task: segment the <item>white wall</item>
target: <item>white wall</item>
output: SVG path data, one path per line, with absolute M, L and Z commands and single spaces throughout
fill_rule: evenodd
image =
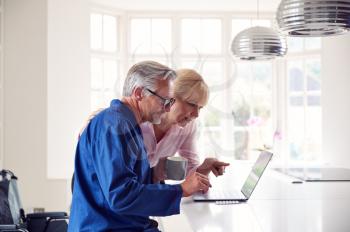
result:
M 48 5 L 48 110 L 48 178 L 65 178 L 70 179 L 73 171 L 73 160 L 79 131 L 83 125 L 83 121 L 88 115 L 90 107 L 90 91 L 89 27 L 89 14 L 88 1 L 84 0 L 49 0 Z
M 5 30 L 4 85 L 5 93 L 4 118 L 5 124 L 4 167 L 12 170 L 18 175 L 20 192 L 25 208 L 38 207 L 43 207 L 47 210 L 62 210 L 67 211 L 70 200 L 69 187 L 66 179 L 56 180 L 48 179 L 48 164 L 55 167 L 55 170 L 65 169 L 72 166 L 62 162 L 50 154 L 74 156 L 72 137 L 77 126 L 73 127 L 86 113 L 79 111 L 83 107 L 89 108 L 86 86 L 90 83 L 85 81 L 89 74 L 88 39 L 88 21 L 85 16 L 88 15 L 88 5 L 87 0 L 78 0 L 74 1 L 64 0 L 5 0 Z
M 331 165 L 350 168 L 350 100 L 350 33 L 345 35 L 325 38 L 324 37 L 322 47 L 322 96 L 323 118 L 323 148 L 324 160 L 328 161 Z
M 3 95 L 4 90 L 3 85 L 3 31 L 4 27 L 3 20 L 3 16 L 4 12 L 3 7 L 3 0 L 0 0 L 0 169 L 2 169 L 3 165 L 3 153 L 4 149 L 3 138 L 3 131 L 4 127 L 3 118 L 3 99 L 4 93 Z

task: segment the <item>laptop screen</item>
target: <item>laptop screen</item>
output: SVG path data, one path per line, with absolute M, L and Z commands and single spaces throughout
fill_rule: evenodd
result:
M 249 199 L 260 178 L 272 157 L 272 153 L 266 151 L 262 151 L 254 165 L 241 190 L 244 195 Z

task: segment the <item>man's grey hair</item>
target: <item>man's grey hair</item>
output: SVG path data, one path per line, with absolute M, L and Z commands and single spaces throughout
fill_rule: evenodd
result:
M 176 76 L 176 72 L 170 68 L 157 62 L 151 61 L 144 61 L 134 64 L 129 70 L 124 83 L 123 90 L 123 96 L 131 96 L 134 89 L 138 87 L 142 87 L 147 88 L 154 91 L 156 88 L 159 80 L 174 80 Z

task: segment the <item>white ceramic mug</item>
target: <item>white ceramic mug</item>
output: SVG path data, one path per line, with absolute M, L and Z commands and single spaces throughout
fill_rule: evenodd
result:
M 174 156 L 172 157 L 167 157 L 166 164 L 166 171 L 167 179 L 176 180 L 181 180 L 185 179 L 187 171 L 188 161 L 188 160 L 182 157 L 178 156 Z

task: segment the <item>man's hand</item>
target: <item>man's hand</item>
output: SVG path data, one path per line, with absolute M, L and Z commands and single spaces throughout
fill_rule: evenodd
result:
M 211 187 L 208 177 L 197 172 L 193 172 L 193 173 L 186 177 L 185 181 L 181 184 L 181 185 L 183 192 L 183 197 L 187 197 L 199 191 L 206 192 L 208 191 L 209 187 Z
M 231 165 L 228 163 L 222 162 L 218 160 L 215 158 L 206 158 L 202 164 L 198 167 L 196 171 L 202 174 L 207 176 L 210 172 L 213 172 L 214 175 L 217 176 L 223 175 L 225 168 L 225 167 Z

